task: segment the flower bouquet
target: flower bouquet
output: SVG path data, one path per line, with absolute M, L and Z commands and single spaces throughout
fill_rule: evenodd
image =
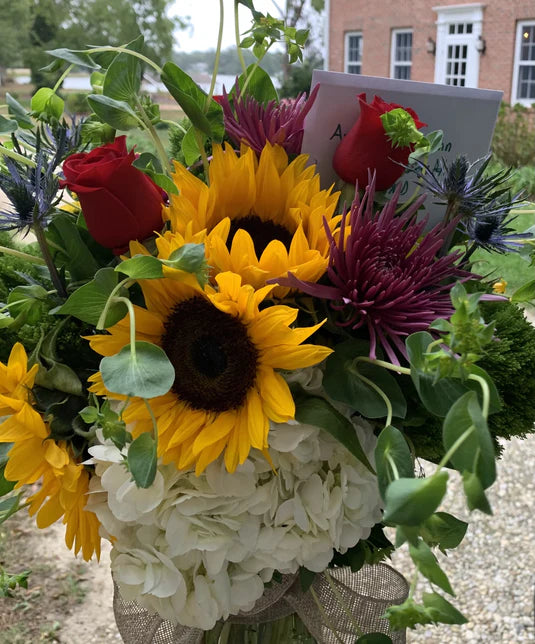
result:
M 56 87 L 37 90 L 30 113 L 8 95 L 6 116 L 1 116 L 0 185 L 10 203 L 0 215 L 0 228 L 36 236 L 26 247 L 3 237 L 0 382 L 0 521 L 27 507 L 40 529 L 62 519 L 67 547 L 87 560 L 99 557 L 101 539 L 110 540 L 117 623 L 126 642 L 403 642 L 405 628 L 428 623 L 463 623 L 466 619 L 443 595 L 454 593 L 434 551 L 458 547 L 468 524 L 439 510 L 454 469 L 461 474 L 469 510 L 491 511 L 485 492 L 493 484 L 500 437 L 530 433 L 535 419 L 533 363 L 535 333 L 517 304 L 533 301 L 533 281 L 506 298 L 494 276 L 478 276 L 471 265 L 474 251 L 533 253 L 532 235 L 512 232 L 510 211 L 521 201 L 506 188 L 510 172 L 487 173 L 488 159 L 472 165 L 463 157 L 431 169 L 429 157 L 440 152 L 440 133 L 427 133 L 414 109 L 360 95 L 360 117 L 332 159 L 347 201 L 334 186 L 325 188 L 301 149 L 304 121 L 318 91 L 283 102 L 259 62 L 273 42 L 285 42 L 292 63 L 301 57 L 306 34 L 255 10 L 251 2 L 236 2 L 250 8 L 253 22 L 237 50 L 251 48 L 257 59 L 221 97 L 205 92 L 171 61 L 160 68 L 144 56 L 142 38 L 124 46 L 52 51 L 52 69 L 65 69 Z M 159 109 L 140 89 L 144 65 L 153 67 L 186 116 L 172 128 L 173 161 L 158 138 Z M 58 88 L 74 64 L 92 71 L 91 115 L 81 120 L 65 116 Z M 384 563 L 393 549 L 408 546 L 416 570 L 412 586 Z M 140 127 L 153 137 L 155 153 L 137 154 L 117 132 Z M 407 169 L 414 174 L 414 193 L 406 202 L 385 193 Z M 426 222 L 426 196 L 444 205 L 444 218 L 431 229 Z M 27 578 L 16 571 L 0 573 L 4 593 Z M 431 591 L 418 600 L 413 592 L 418 574 L 430 580 Z M 437 463 L 429 477 L 416 475 L 418 457 Z

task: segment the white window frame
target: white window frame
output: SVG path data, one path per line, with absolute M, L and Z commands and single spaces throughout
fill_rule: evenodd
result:
M 412 62 L 413 40 L 411 46 L 411 61 L 398 61 L 395 59 L 396 51 L 396 39 L 397 35 L 406 34 L 410 34 L 414 38 L 413 32 L 413 28 L 396 28 L 392 29 L 391 42 L 390 71 L 390 77 L 395 79 L 395 67 L 407 67 L 410 69 L 409 80 L 412 75 Z
M 434 83 L 445 84 L 447 51 L 449 30 L 449 25 L 453 23 L 473 23 L 471 36 L 470 57 L 471 65 L 468 69 L 466 76 L 466 87 L 478 87 L 480 54 L 475 45 L 482 35 L 483 14 L 484 4 L 480 3 L 463 4 L 438 6 L 431 8 L 439 15 L 436 23 L 437 27 L 435 73 Z
M 531 27 L 535 26 L 535 20 L 522 20 L 517 23 L 514 60 L 513 75 L 511 94 L 511 103 L 513 104 L 518 103 L 529 107 L 535 102 L 535 98 L 532 99 L 528 98 L 527 99 L 517 98 L 518 86 L 520 67 L 525 64 L 535 66 L 535 60 L 524 64 L 520 59 L 520 55 L 522 35 L 523 29 L 526 27 Z
M 354 72 L 349 72 L 349 66 L 358 64 L 360 67 L 360 72 L 357 73 L 362 74 L 362 64 L 363 42 L 363 38 L 362 31 L 353 31 L 351 32 L 346 32 L 344 36 L 344 71 L 347 73 L 356 73 Z M 349 38 L 357 35 L 360 39 L 360 61 L 349 61 Z

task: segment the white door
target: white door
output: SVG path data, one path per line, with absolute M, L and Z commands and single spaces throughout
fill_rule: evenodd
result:
M 460 7 L 459 5 L 451 7 L 434 7 L 438 14 L 435 72 L 435 82 L 444 84 L 467 87 L 478 87 L 479 67 L 479 55 L 478 46 L 481 42 L 482 24 L 482 6 L 473 4 Z

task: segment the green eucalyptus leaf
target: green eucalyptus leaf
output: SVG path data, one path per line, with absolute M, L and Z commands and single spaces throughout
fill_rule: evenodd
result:
M 378 484 L 381 495 L 383 500 L 387 486 L 396 478 L 393 468 L 392 461 L 397 471 L 398 478 L 414 478 L 414 472 L 413 459 L 407 443 L 402 433 L 397 429 L 390 425 L 382 430 L 379 436 L 375 450 L 375 463 L 377 472 Z
M 92 279 L 99 267 L 99 266 L 83 239 L 83 232 L 79 227 L 71 216 L 64 214 L 58 214 L 53 218 L 48 227 L 47 236 L 53 242 L 62 265 L 67 268 L 73 281 L 83 281 Z
M 155 279 L 163 277 L 163 266 L 160 260 L 150 255 L 143 255 L 139 254 L 129 259 L 122 261 L 115 269 L 115 271 L 125 274 L 133 279 Z
M 150 176 L 154 183 L 164 190 L 169 194 L 179 194 L 179 190 L 173 181 L 166 175 L 162 173 L 146 173 Z
M 360 636 L 355 642 L 355 644 L 392 644 L 392 639 L 388 636 L 383 633 L 377 632 L 370 633 Z
M 252 75 L 247 85 L 246 91 L 248 95 L 252 96 L 260 103 L 264 105 L 271 101 L 275 101 L 278 103 L 279 99 L 277 91 L 270 76 L 266 71 L 259 67 L 254 68 L 255 64 L 253 63 L 248 66 L 247 73 L 239 75 L 238 83 L 241 90 L 252 71 Z M 235 93 L 232 91 L 231 96 Z
M 21 494 L 17 494 L 19 495 L 10 496 L 0 501 L 0 525 L 5 522 L 8 518 L 17 512 L 20 504 Z
M 137 486 L 141 488 L 149 488 L 154 481 L 157 469 L 157 450 L 156 443 L 150 434 L 146 433 L 141 433 L 131 444 L 128 450 L 127 461 L 130 472 Z
M 13 445 L 13 443 L 0 443 L 0 466 L 4 466 L 7 462 L 9 457 L 8 456 L 10 450 Z
M 416 545 L 410 543 L 409 548 L 410 556 L 420 572 L 431 582 L 449 594 L 454 596 L 454 593 L 448 578 L 439 565 L 437 559 L 427 544 L 420 539 Z
M 524 284 L 520 287 L 514 291 L 514 292 L 511 296 L 511 301 L 517 303 L 533 303 L 533 300 L 535 300 L 535 280 L 531 280 Z
M 129 104 L 123 101 L 116 100 L 107 96 L 98 94 L 90 94 L 87 98 L 89 104 L 99 119 L 116 129 L 121 130 L 129 130 L 138 127 L 140 122 L 135 112 Z
M 14 488 L 16 484 L 16 481 L 10 481 L 6 479 L 4 474 L 5 470 L 5 466 L 0 466 L 0 497 L 1 497 L 11 492 Z
M 448 450 L 463 437 L 462 441 L 454 453 L 450 456 L 450 461 L 459 472 L 468 471 L 477 475 L 484 489 L 489 488 L 496 479 L 495 454 L 492 439 L 478 402 L 476 393 L 470 390 L 455 402 L 445 418 L 443 426 L 443 440 L 445 449 Z
M 13 117 L 17 122 L 21 128 L 26 129 L 33 129 L 34 124 L 27 111 L 10 93 L 6 93 L 6 101 L 8 108 L 9 115 Z
M 141 87 L 142 75 L 142 62 L 139 58 L 132 55 L 121 52 L 116 55 L 106 72 L 103 84 L 103 94 L 118 101 L 123 101 L 130 104 L 137 98 Z M 143 48 L 144 40 L 142 34 L 125 47 L 140 54 Z
M 299 422 L 305 424 L 309 424 L 324 429 L 335 438 L 369 470 L 373 473 L 375 473 L 361 445 L 354 427 L 350 421 L 333 407 L 329 402 L 322 398 L 314 396 L 298 395 L 294 396 L 296 407 L 295 419 Z
M 160 347 L 144 341 L 136 341 L 134 347 L 136 351 L 132 351 L 132 345 L 125 345 L 117 355 L 102 358 L 100 365 L 100 369 L 105 387 L 112 392 L 128 396 L 134 396 L 144 398 L 152 398 L 166 394 L 172 387 L 175 377 L 175 370 L 164 351 Z
M 50 88 L 42 87 L 32 96 L 31 103 L 31 109 L 35 114 L 40 115 L 46 114 L 47 116 L 59 120 L 63 114 L 64 106 L 64 101 Z
M 299 569 L 299 580 L 301 589 L 303 593 L 306 593 L 312 585 L 316 577 L 316 573 L 304 567 L 302 565 Z
M 385 495 L 386 504 L 383 521 L 411 526 L 419 525 L 435 512 L 446 492 L 448 477 L 448 473 L 443 470 L 427 478 L 401 478 L 394 481 L 388 486 Z
M 81 50 L 72 50 L 65 48 L 60 48 L 46 51 L 50 55 L 65 61 L 71 64 L 93 70 L 97 70 L 101 67 L 92 59 L 90 55 Z
M 193 126 L 188 129 L 181 142 L 181 149 L 187 166 L 192 166 L 201 156 L 195 133 L 195 129 Z
M 458 547 L 465 536 L 468 525 L 467 523 L 445 512 L 436 512 L 428 518 L 420 528 L 421 535 L 425 542 L 430 546 L 438 546 L 441 551 Z
M 204 111 L 207 95 L 193 80 L 193 79 L 175 64 L 171 62 L 168 62 L 164 65 L 161 79 L 173 97 L 181 107 L 194 126 L 210 137 L 212 133 L 211 125 Z
M 96 272 L 94 279 L 90 282 L 82 286 L 72 293 L 64 304 L 58 309 L 57 313 L 71 315 L 83 321 L 93 325 L 97 324 L 111 293 L 118 283 L 118 275 L 113 268 L 102 268 Z M 109 307 L 104 325 L 105 329 L 112 326 L 122 319 L 127 313 L 126 305 L 121 302 L 114 302 Z M 127 292 L 123 290 L 117 295 L 123 295 Z
M 463 486 L 467 501 L 467 505 L 471 511 L 477 509 L 486 514 L 492 515 L 492 510 L 489 502 L 485 494 L 484 489 L 477 475 L 468 471 L 462 473 Z
M 427 612 L 433 621 L 446 624 L 464 624 L 468 621 L 462 614 L 444 598 L 436 593 L 423 593 L 422 600 Z
M 355 368 L 354 359 L 359 356 L 368 356 L 370 346 L 366 342 L 350 340 L 337 345 L 334 352 L 328 357 L 323 383 L 326 391 L 330 397 L 348 405 L 367 418 L 382 418 L 387 416 L 387 407 L 382 396 L 360 378 L 358 373 L 370 380 L 382 390 L 389 399 L 394 417 L 404 418 L 406 414 L 406 402 L 398 382 L 387 370 L 378 366 L 364 362 L 358 362 Z
M 18 124 L 16 120 L 7 119 L 2 115 L 0 113 L 0 134 L 5 134 L 15 132 L 18 128 Z

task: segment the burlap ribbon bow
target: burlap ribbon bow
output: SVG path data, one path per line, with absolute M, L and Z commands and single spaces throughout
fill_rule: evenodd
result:
M 381 617 L 388 606 L 402 603 L 408 597 L 408 584 L 402 575 L 384 563 L 372 566 L 364 566 L 357 574 L 345 567 L 329 569 L 330 580 L 323 574 L 317 574 L 310 591 L 302 592 L 297 575 L 284 575 L 281 583 L 273 583 L 250 611 L 228 618 L 232 623 L 257 624 L 273 621 L 296 613 L 319 644 L 338 644 L 342 641 L 353 644 L 356 638 L 355 623 L 363 633 L 383 632 L 391 637 L 394 644 L 405 644 L 405 631 L 391 631 L 387 620 Z M 135 602 L 125 602 L 121 597 L 117 585 L 115 585 L 114 610 L 117 626 L 125 644 L 201 644 L 204 631 L 175 624 L 150 613 Z

